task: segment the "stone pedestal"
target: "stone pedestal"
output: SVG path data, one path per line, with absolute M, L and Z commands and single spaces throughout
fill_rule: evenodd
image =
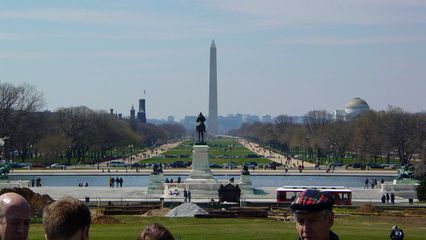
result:
M 164 190 L 164 178 L 163 173 L 153 174 L 152 172 L 150 175 L 150 181 L 148 185 L 147 194 L 163 194 Z
M 187 181 L 191 181 L 196 179 L 199 180 L 212 180 L 215 182 L 214 178 L 209 166 L 208 153 L 208 148 L 210 148 L 206 145 L 194 145 L 193 148 L 192 170 Z
M 218 198 L 218 193 L 217 191 L 220 185 L 214 178 L 209 166 L 208 153 L 208 145 L 194 145 L 193 149 L 192 170 L 189 176 L 189 178 L 184 181 L 185 187 L 188 189 L 190 189 L 193 197 L 204 198 Z
M 240 181 L 239 186 L 242 191 L 242 194 L 252 194 L 254 193 L 251 180 L 251 176 L 249 175 L 240 175 Z

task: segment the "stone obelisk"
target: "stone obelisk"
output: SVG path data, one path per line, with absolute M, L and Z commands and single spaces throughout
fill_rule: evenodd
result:
M 209 103 L 208 126 L 207 130 L 210 135 L 214 135 L 218 134 L 218 115 L 217 92 L 217 74 L 216 51 L 216 46 L 214 41 L 213 39 L 210 48 L 210 67 L 209 90 Z

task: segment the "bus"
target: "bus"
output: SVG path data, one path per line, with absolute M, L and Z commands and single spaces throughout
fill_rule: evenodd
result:
M 335 205 L 351 205 L 351 201 L 352 195 L 351 190 L 346 188 L 342 186 L 284 186 L 276 189 L 277 204 L 284 203 L 290 203 L 294 201 L 299 195 L 302 191 L 309 189 L 313 189 L 329 193 L 334 197 Z

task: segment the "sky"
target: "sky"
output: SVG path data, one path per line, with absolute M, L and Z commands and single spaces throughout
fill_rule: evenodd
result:
M 211 42 L 214 38 L 217 49 L 218 101 L 219 116 L 238 113 L 281 115 L 303 115 L 312 110 L 326 110 L 332 113 L 335 109 L 342 109 L 351 98 L 361 97 L 375 110 L 386 110 L 390 104 L 411 112 L 426 111 L 426 0 L 323 0 L 319 1 L 255 0 L 177 0 L 147 1 L 135 0 L 117 1 L 103 0 L 45 1 L 41 0 L 13 1 L 0 0 L 0 81 L 15 84 L 27 83 L 33 85 L 45 96 L 45 109 L 54 111 L 61 107 L 86 106 L 95 110 L 113 110 L 126 116 L 133 104 L 137 110 L 139 98 L 146 98 L 147 118 L 165 118 L 171 114 L 178 120 L 187 115 L 195 115 L 200 112 L 208 113 L 209 55 Z

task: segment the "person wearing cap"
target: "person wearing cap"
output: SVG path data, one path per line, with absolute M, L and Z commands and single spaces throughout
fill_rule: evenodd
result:
M 319 190 L 308 189 L 303 192 L 294 200 L 290 206 L 290 208 L 293 212 L 296 223 L 296 227 L 300 240 L 308 239 L 311 240 L 339 240 L 338 236 L 334 232 L 330 230 L 334 222 L 334 214 L 332 210 L 334 203 L 334 199 L 329 193 L 318 191 Z

